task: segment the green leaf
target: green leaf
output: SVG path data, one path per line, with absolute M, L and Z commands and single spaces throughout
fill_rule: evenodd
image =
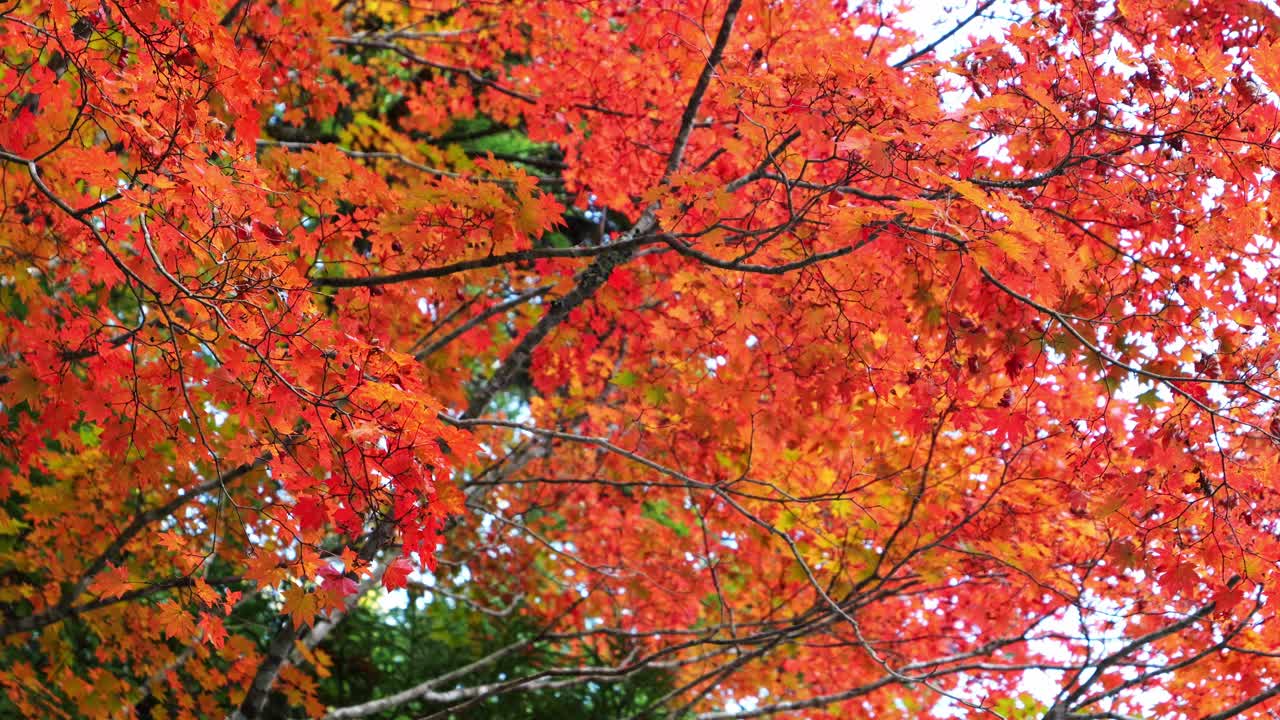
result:
M 673 531 L 682 538 L 691 536 L 690 529 L 684 524 L 674 520 L 667 514 L 671 507 L 667 500 L 660 500 L 656 501 L 645 501 L 642 505 L 642 516 L 655 522 Z
M 1137 397 L 1138 404 L 1142 406 L 1154 409 L 1160 407 L 1161 400 L 1155 387 L 1143 393 Z
M 667 392 L 662 386 L 652 385 L 645 389 L 645 399 L 648 404 L 655 406 L 660 406 L 664 404 L 667 398 Z

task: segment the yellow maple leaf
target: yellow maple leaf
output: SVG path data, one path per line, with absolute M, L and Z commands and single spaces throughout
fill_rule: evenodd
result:
M 284 603 L 283 610 L 290 616 L 296 628 L 305 625 L 310 625 L 318 612 L 318 602 L 314 594 L 308 592 L 305 588 L 298 586 L 292 586 L 284 590 Z
M 1016 264 L 1026 268 L 1032 256 L 1032 250 L 1018 237 L 1010 233 L 997 231 L 988 236 L 989 241 L 998 248 L 1012 261 Z

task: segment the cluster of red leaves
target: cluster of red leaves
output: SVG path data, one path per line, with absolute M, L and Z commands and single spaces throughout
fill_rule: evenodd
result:
M 404 588 L 418 568 L 467 567 L 473 600 L 528 598 L 523 611 L 574 638 L 580 653 L 618 663 L 662 661 L 688 691 L 670 702 L 717 717 L 751 710 L 729 702 L 768 691 L 767 710 L 875 716 L 954 705 L 1011 715 L 1031 669 L 1058 673 L 1062 713 L 1172 713 L 1175 703 L 1143 691 L 1159 685 L 1189 713 L 1262 711 L 1276 682 L 1280 625 L 1264 606 L 1276 593 L 1278 327 L 1273 195 L 1280 21 L 1259 3 L 1035 3 L 999 14 L 999 32 L 944 58 L 878 3 L 668 2 L 204 2 L 18 0 L 0 16 L 0 407 L 0 682 L 26 714 L 127 715 L 146 697 L 162 697 L 179 717 L 256 716 L 273 690 L 316 715 L 317 643 L 366 587 Z M 572 205 L 629 219 L 595 242 L 559 247 L 548 239 Z M 468 150 L 464 119 L 523 142 L 512 155 Z M 264 599 L 280 616 L 269 633 L 233 622 L 248 598 Z

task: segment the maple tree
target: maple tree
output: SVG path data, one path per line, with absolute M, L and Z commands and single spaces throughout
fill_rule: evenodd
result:
M 73 717 L 368 717 L 411 706 L 458 714 L 505 695 L 607 684 L 661 671 L 672 684 L 627 713 L 649 716 L 1208 718 L 1262 715 L 1280 703 L 1280 622 L 1275 615 L 1280 427 L 1273 141 L 1280 128 L 1280 17 L 1262 3 L 1134 0 L 971 4 L 927 34 L 881 3 L 530 0 L 526 2 L 13 0 L 0 18 L 0 684 L 15 715 Z M 429 580 L 431 594 L 526 628 L 508 644 L 354 705 L 326 706 L 318 683 L 344 669 L 324 645 L 368 596 Z

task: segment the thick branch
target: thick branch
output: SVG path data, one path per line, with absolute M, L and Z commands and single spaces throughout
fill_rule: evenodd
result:
M 638 233 L 631 233 L 622 241 L 606 246 L 595 247 L 545 248 L 525 250 L 488 256 L 439 266 L 383 275 L 359 277 L 319 277 L 311 279 L 314 286 L 339 288 L 354 287 L 370 287 L 430 278 L 443 277 L 470 270 L 496 267 L 541 259 L 588 257 L 596 257 L 622 249 L 632 249 L 655 242 L 656 238 L 646 237 Z
M 625 247 L 611 247 L 578 275 L 576 284 L 569 292 L 552 302 L 547 312 L 529 332 L 524 335 L 514 349 L 509 353 L 493 376 L 475 393 L 463 417 L 473 418 L 481 414 L 496 395 L 505 389 L 528 368 L 534 349 L 575 309 L 592 297 L 605 283 L 615 268 L 633 255 L 631 240 L 638 234 L 647 232 L 654 225 L 653 212 L 647 211 L 639 223 L 624 241 L 628 243 Z
M 606 282 L 614 269 L 633 257 L 636 239 L 646 236 L 657 227 L 656 216 L 658 205 L 654 203 L 647 207 L 637 222 L 619 243 L 612 245 L 578 276 L 575 287 L 553 303 L 548 311 L 507 356 L 495 373 L 474 396 L 462 418 L 474 418 L 480 415 L 497 394 L 508 387 L 528 366 L 534 349 L 575 309 L 589 300 Z M 714 45 L 686 106 L 660 184 L 666 184 L 671 176 L 681 165 L 698 112 L 715 70 L 722 59 L 742 0 L 731 0 L 726 10 Z
M 280 671 L 290 654 L 299 635 L 298 629 L 290 619 L 286 617 L 270 643 L 266 654 L 260 663 L 241 706 L 230 716 L 230 720 L 255 720 L 260 717 L 269 697 L 270 691 Z M 389 516 L 380 520 L 375 528 L 369 535 L 359 554 L 360 559 L 367 562 L 375 556 L 392 536 L 393 526 Z

